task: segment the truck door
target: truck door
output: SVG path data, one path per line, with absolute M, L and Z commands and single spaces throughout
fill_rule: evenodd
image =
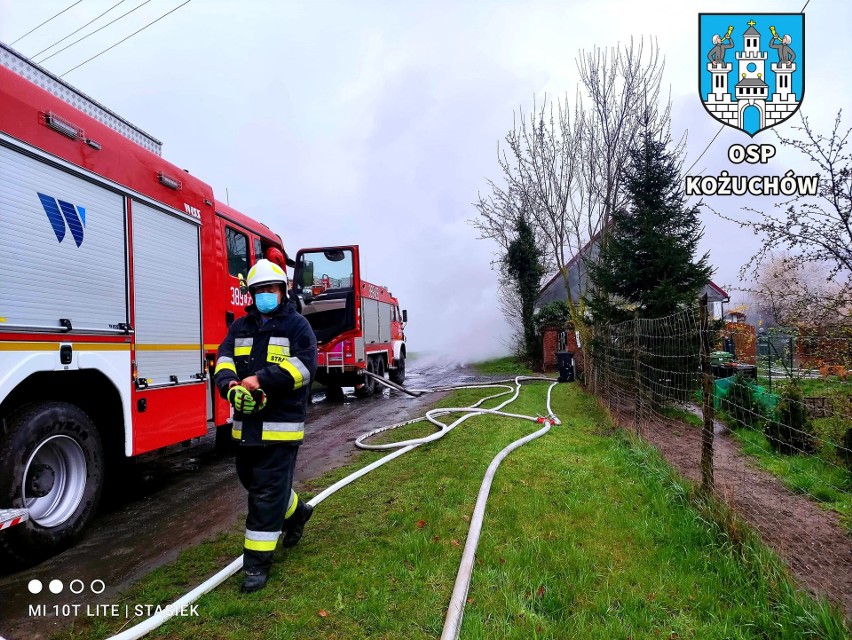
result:
M 243 293 L 241 279 L 245 278 L 251 265 L 256 261 L 259 248 L 259 239 L 244 228 L 219 213 L 216 217 L 218 241 L 216 245 L 216 260 L 214 265 L 209 265 L 217 272 L 216 285 L 212 290 L 220 292 L 204 302 L 211 310 L 208 316 L 212 321 L 209 328 L 210 342 L 206 347 L 209 357 L 211 378 L 208 387 L 208 420 L 218 426 L 224 425 L 231 420 L 231 406 L 220 397 L 213 384 L 212 376 L 216 358 L 215 352 L 232 322 L 245 314 L 244 308 L 252 303 L 248 293 Z
M 244 316 L 244 308 L 251 304 L 251 299 L 247 292 L 243 292 L 241 288 L 244 280 L 253 261 L 250 256 L 251 246 L 251 237 L 249 231 L 226 222 L 225 227 L 225 236 L 228 268 L 226 276 L 226 324 L 230 325 L 236 317 Z
M 206 434 L 205 387 L 202 322 L 199 225 L 196 219 L 152 207 L 134 199 L 132 203 L 133 279 L 136 379 L 134 403 L 134 455 Z
M 357 293 L 360 289 L 359 249 L 357 245 L 302 249 L 297 253 L 293 282 L 294 291 L 303 301 L 302 313 L 309 322 L 314 330 L 319 344 L 326 343 L 346 331 L 357 329 L 359 320 L 359 310 L 357 306 Z

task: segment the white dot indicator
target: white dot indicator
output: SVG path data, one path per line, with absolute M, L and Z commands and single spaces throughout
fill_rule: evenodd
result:
M 63 582 L 57 579 L 53 579 L 49 584 L 49 590 L 54 594 L 60 594 L 63 589 Z
M 69 587 L 70 591 L 74 594 L 78 594 L 82 593 L 85 588 L 84 581 L 77 579 L 70 581 Z
M 92 581 L 90 587 L 93 593 L 98 594 L 102 594 L 105 589 L 105 584 L 103 580 L 97 579 Z M 96 589 L 96 585 L 100 585 L 97 587 Z
M 41 581 L 37 579 L 29 580 L 28 587 L 29 592 L 33 594 L 37 594 L 41 592 L 43 588 L 43 585 Z

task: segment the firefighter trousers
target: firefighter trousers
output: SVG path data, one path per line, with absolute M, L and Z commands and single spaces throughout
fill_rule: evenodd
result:
M 239 446 L 236 456 L 236 468 L 241 483 L 249 493 L 244 546 L 244 569 L 255 569 L 268 570 L 272 563 L 274 550 L 287 520 L 294 519 L 302 513 L 304 506 L 292 488 L 298 446 L 284 445 L 269 445 L 265 446 Z

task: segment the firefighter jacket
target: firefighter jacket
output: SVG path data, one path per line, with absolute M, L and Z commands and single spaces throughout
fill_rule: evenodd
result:
M 267 404 L 262 410 L 249 416 L 235 411 L 232 428 L 232 437 L 244 445 L 289 444 L 299 445 L 303 438 L 308 396 L 317 365 L 317 346 L 315 334 L 306 319 L 297 312 L 293 304 L 285 301 L 265 321 L 254 305 L 247 307 L 248 314 L 232 323 L 224 340 L 220 346 L 214 374 L 214 381 L 222 397 L 226 398 L 230 383 L 257 374 L 260 387 L 267 395 Z

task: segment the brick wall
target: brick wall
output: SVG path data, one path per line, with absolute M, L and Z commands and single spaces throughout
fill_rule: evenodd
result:
M 558 345 L 558 338 L 560 329 L 556 327 L 548 327 L 543 329 L 543 367 L 545 371 L 554 369 L 556 366 L 556 353 Z
M 559 335 L 563 328 L 558 326 L 556 327 L 547 327 L 542 330 L 543 350 L 543 367 L 545 371 L 551 371 L 556 369 L 556 354 L 559 344 Z M 566 330 L 566 343 L 565 350 L 574 353 L 575 372 L 582 372 L 584 363 L 582 352 L 577 343 L 576 336 L 572 327 Z

